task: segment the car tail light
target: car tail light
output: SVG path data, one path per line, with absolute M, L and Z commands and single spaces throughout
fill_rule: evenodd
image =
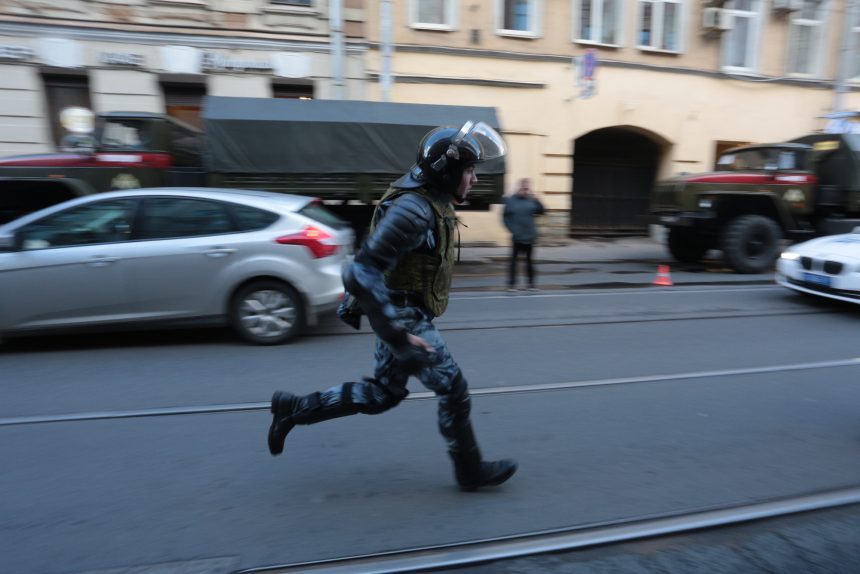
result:
M 332 235 L 325 231 L 312 226 L 307 226 L 300 232 L 284 236 L 278 237 L 275 242 L 284 245 L 302 245 L 308 248 L 311 252 L 314 258 L 321 258 L 333 255 L 338 251 L 339 246 L 335 244 L 324 243 L 324 241 L 332 239 Z

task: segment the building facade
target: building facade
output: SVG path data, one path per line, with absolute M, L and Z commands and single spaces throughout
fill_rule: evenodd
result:
M 0 4 L 0 156 L 53 150 L 62 137 L 58 111 L 69 106 L 84 106 L 96 111 L 134 111 L 166 113 L 198 126 L 202 97 L 207 94 L 224 96 L 365 99 L 363 9 L 348 3 L 342 13 L 343 57 L 333 61 L 330 16 L 327 3 L 306 0 L 22 0 Z
M 860 110 L 860 0 L 49 0 L 19 0 L 0 4 L 0 155 L 50 151 L 62 137 L 58 111 L 73 104 L 97 111 L 164 112 L 197 124 L 203 94 L 266 97 L 303 97 L 489 106 L 496 107 L 509 148 L 507 186 L 511 189 L 519 178 L 530 177 L 550 212 L 543 222 L 545 235 L 645 233 L 648 193 L 656 178 L 710 169 L 719 151 L 741 143 L 786 140 L 824 127 L 823 115 L 837 108 Z M 506 243 L 498 205 L 489 212 L 463 212 L 463 242 Z
M 392 7 L 393 56 L 388 61 L 393 79 L 390 96 L 393 101 L 496 106 L 509 146 L 508 188 L 520 177 L 531 177 L 551 212 L 544 234 L 644 233 L 649 191 L 655 178 L 710 169 L 719 151 L 741 143 L 787 140 L 824 127 L 822 117 L 837 105 L 844 109 L 860 109 L 860 5 L 856 0 L 730 0 L 714 3 L 690 0 L 397 0 Z M 491 213 L 465 213 L 464 240 L 506 242 L 497 210 Z M 385 36 L 379 27 L 368 27 L 368 74 L 386 76 Z M 383 2 L 367 4 L 368 22 L 380 21 Z M 383 82 L 368 88 L 368 99 L 384 98 Z M 836 78 L 844 78 L 847 91 L 840 99 L 835 94 Z

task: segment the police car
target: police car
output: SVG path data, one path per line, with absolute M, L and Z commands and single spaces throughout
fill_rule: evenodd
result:
M 860 227 L 856 227 L 851 233 L 821 237 L 795 245 L 782 252 L 778 261 L 775 279 L 777 283 L 793 290 L 800 292 L 853 303 L 860 303 Z

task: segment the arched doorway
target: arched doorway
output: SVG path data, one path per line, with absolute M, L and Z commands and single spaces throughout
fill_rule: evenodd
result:
M 574 163 L 570 218 L 570 235 L 616 234 L 623 235 L 634 235 L 647 234 L 648 224 L 646 217 L 648 212 L 649 195 L 655 181 L 662 145 L 641 131 L 630 127 L 612 127 L 592 131 L 576 139 L 574 143 Z

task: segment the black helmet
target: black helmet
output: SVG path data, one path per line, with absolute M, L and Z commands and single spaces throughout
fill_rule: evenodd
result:
M 500 135 L 492 128 L 483 122 L 468 121 L 461 128 L 449 127 L 439 127 L 432 130 L 425 135 L 419 146 L 416 163 L 409 172 L 394 183 L 394 187 L 405 188 L 412 188 L 426 185 L 447 193 L 456 194 L 465 169 L 477 163 L 503 156 L 506 152 L 506 147 Z

